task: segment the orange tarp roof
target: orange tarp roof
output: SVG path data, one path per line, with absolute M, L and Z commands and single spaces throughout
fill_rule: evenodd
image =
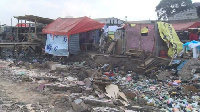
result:
M 90 18 L 86 17 L 83 17 L 79 18 L 59 18 L 55 20 L 55 21 L 48 25 L 44 28 L 43 28 L 42 32 L 48 34 L 61 35 L 65 35 L 70 36 L 70 35 L 79 33 L 88 31 L 102 28 L 103 26 L 104 28 L 104 24 L 101 23 Z

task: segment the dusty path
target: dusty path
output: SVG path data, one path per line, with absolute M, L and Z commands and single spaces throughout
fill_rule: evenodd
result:
M 44 111 L 48 109 L 49 106 L 48 95 L 43 95 L 41 92 L 37 91 L 37 88 L 39 84 L 34 82 L 17 82 L 12 80 L 13 74 L 10 74 L 10 70 L 11 71 L 6 64 L 0 62 L 0 112 L 31 112 L 44 110 Z
M 36 90 L 37 85 L 33 83 L 25 82 L 27 83 L 20 82 L 22 83 L 17 83 L 9 82 L 5 80 L 0 79 L 0 87 L 1 85 L 4 89 L 6 93 L 10 98 L 15 99 L 16 99 L 16 101 L 28 103 L 33 103 L 37 102 L 38 98 L 39 99 L 45 98 L 45 96 L 33 90 Z

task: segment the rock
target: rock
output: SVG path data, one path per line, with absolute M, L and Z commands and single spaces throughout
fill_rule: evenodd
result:
M 159 73 L 157 77 L 159 79 L 157 80 L 163 81 L 168 80 L 170 75 L 171 75 L 171 72 L 169 71 L 163 71 Z
M 79 86 L 74 86 L 76 87 L 71 87 L 70 89 L 72 93 L 82 93 L 82 88 Z
M 131 92 L 124 92 L 127 98 L 133 100 L 136 96 L 136 94 L 135 93 L 130 91 Z
M 93 89 L 91 88 L 87 88 L 81 92 L 84 93 L 88 94 L 92 93 Z
M 114 107 L 115 106 L 113 102 L 109 101 L 107 101 L 95 99 L 85 98 L 87 99 L 84 99 L 85 104 L 87 104 L 95 106 L 105 106 Z
M 22 81 L 27 82 L 29 82 L 33 81 L 31 78 L 30 79 L 28 75 L 23 75 L 22 77 Z
M 193 66 L 195 68 L 200 68 L 197 66 L 200 66 L 200 61 L 197 59 L 192 59 L 188 60 L 188 61 L 183 67 L 180 71 L 179 73 L 178 71 L 178 75 L 181 77 L 182 81 L 186 81 L 192 78 L 193 74 L 192 73 Z
M 45 88 L 48 88 L 49 90 L 60 91 L 66 91 L 70 90 L 71 87 L 69 86 L 61 86 L 49 84 L 45 84 Z
M 83 79 L 88 78 L 89 74 L 83 69 L 82 69 L 78 71 L 77 76 L 80 81 L 85 80 Z
M 80 99 L 77 99 L 75 100 L 74 101 L 75 104 L 79 104 L 84 100 Z
M 84 80 L 85 84 L 85 86 L 89 88 L 89 86 L 90 88 L 92 83 L 91 80 L 89 78 L 85 78 Z
M 137 98 L 137 102 L 138 104 L 143 105 L 147 104 L 147 101 L 145 99 L 138 97 Z
M 82 99 L 75 99 L 77 100 L 73 100 L 75 101 L 71 103 L 72 107 L 75 112 L 82 112 L 87 110 L 88 109 L 87 104 L 86 106 Z
M 42 65 L 38 62 L 36 62 L 32 64 L 33 68 L 42 68 Z

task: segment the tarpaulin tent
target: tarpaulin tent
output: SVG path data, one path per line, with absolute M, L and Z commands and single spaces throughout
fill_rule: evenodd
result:
M 82 17 L 80 18 L 59 18 L 55 20 L 55 21 L 43 28 L 42 32 L 47 34 L 47 39 L 45 48 L 45 52 L 57 56 L 67 56 L 70 54 L 74 54 L 78 53 L 79 50 L 80 52 L 79 37 L 79 33 L 85 32 L 93 30 L 100 29 L 105 25 L 101 23 L 87 17 Z
M 92 30 L 99 29 L 105 26 L 104 25 L 104 24 L 87 17 L 83 17 L 79 18 L 59 18 L 55 20 L 55 21 L 48 25 L 44 28 L 43 28 L 42 32 L 47 34 L 60 35 L 67 35 L 68 37 L 73 34 L 77 34 L 82 32 L 86 32 Z
M 186 22 L 184 23 L 176 23 L 172 24 L 173 28 L 177 31 L 189 30 L 187 29 L 191 28 L 199 28 L 200 26 L 200 22 Z

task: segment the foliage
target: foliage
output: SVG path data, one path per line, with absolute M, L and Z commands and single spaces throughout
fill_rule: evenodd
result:
M 166 20 L 169 18 L 167 17 L 173 16 L 173 15 L 178 13 L 187 9 L 192 8 L 192 0 L 161 0 L 159 4 L 156 6 L 156 10 L 158 18 L 159 20 L 163 19 L 161 20 Z

